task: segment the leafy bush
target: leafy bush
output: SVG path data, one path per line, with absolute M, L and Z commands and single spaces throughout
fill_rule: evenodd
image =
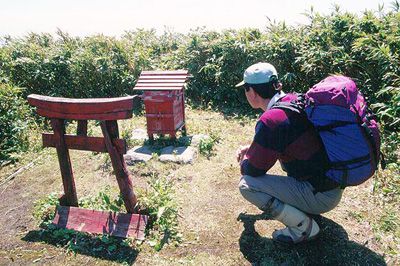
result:
M 74 97 L 79 98 L 120 96 L 128 93 L 132 94 L 134 83 L 142 68 L 151 68 L 149 54 L 153 52 L 152 47 L 147 47 L 147 40 L 154 36 L 153 32 L 140 31 L 135 33 L 129 33 L 121 40 L 101 35 L 88 37 L 83 39 L 71 37 L 67 34 L 59 31 L 57 39 L 48 34 L 36 34 L 32 33 L 21 39 L 8 38 L 4 41 L 5 45 L 0 48 L 0 61 L 3 62 L 1 74 L 12 83 L 25 88 L 24 96 L 34 93 L 53 96 Z
M 11 161 L 15 160 L 15 153 L 17 153 L 25 150 L 29 147 L 27 129 L 29 125 L 30 117 L 30 110 L 26 103 L 21 97 L 22 89 L 5 84 L 0 84 L 0 157 L 0 165 L 7 161 Z

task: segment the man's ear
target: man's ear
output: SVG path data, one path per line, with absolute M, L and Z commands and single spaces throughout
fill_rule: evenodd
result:
M 276 90 L 278 91 L 282 89 L 282 83 L 280 82 L 278 82 L 273 85 L 275 90 Z

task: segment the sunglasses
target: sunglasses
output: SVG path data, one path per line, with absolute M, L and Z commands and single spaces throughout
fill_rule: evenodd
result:
M 243 86 L 246 92 L 248 92 L 250 89 L 250 85 L 245 83 Z

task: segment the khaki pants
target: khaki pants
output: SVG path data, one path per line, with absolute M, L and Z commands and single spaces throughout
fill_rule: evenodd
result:
M 342 196 L 343 190 L 338 188 L 324 192 L 320 192 L 314 193 L 314 188 L 308 181 L 300 181 L 294 178 L 286 176 L 270 175 L 267 174 L 259 177 L 246 176 L 248 175 L 242 176 L 239 185 L 240 191 L 244 198 L 262 210 L 266 212 L 266 206 L 270 208 L 270 203 L 275 198 L 282 202 L 293 206 L 304 212 L 312 214 L 320 214 L 331 210 L 338 205 Z

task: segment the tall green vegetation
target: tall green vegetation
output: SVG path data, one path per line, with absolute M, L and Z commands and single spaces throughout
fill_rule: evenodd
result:
M 29 144 L 28 141 L 28 134 L 27 129 L 29 125 L 30 110 L 28 108 L 23 98 L 21 98 L 21 89 L 5 84 L 0 83 L 0 167 L 9 162 L 16 160 L 16 154 L 27 149 Z
M 367 11 L 361 16 L 341 11 L 338 7 L 329 15 L 321 15 L 311 9 L 306 15 L 310 22 L 301 26 L 289 26 L 282 22 L 269 24 L 265 31 L 254 29 L 230 30 L 219 32 L 208 31 L 201 28 L 193 31 L 186 35 L 170 32 L 158 35 L 152 30 L 139 30 L 128 32 L 119 38 L 100 35 L 82 38 L 72 37 L 60 30 L 55 37 L 48 34 L 30 34 L 22 38 L 5 37 L 0 40 L 0 78 L 2 82 L 25 88 L 22 92 L 23 97 L 31 93 L 69 97 L 108 97 L 133 94 L 132 89 L 140 72 L 145 69 L 169 69 L 188 68 L 192 76 L 187 90 L 188 102 L 221 109 L 228 107 L 236 111 L 247 107 L 243 91 L 231 89 L 241 78 L 244 69 L 251 64 L 260 61 L 268 61 L 276 66 L 286 91 L 303 91 L 329 74 L 339 73 L 353 77 L 379 117 L 384 132 L 385 148 L 389 155 L 389 162 L 396 163 L 399 140 L 400 116 L 400 22 L 399 3 L 395 1 L 390 11 Z

